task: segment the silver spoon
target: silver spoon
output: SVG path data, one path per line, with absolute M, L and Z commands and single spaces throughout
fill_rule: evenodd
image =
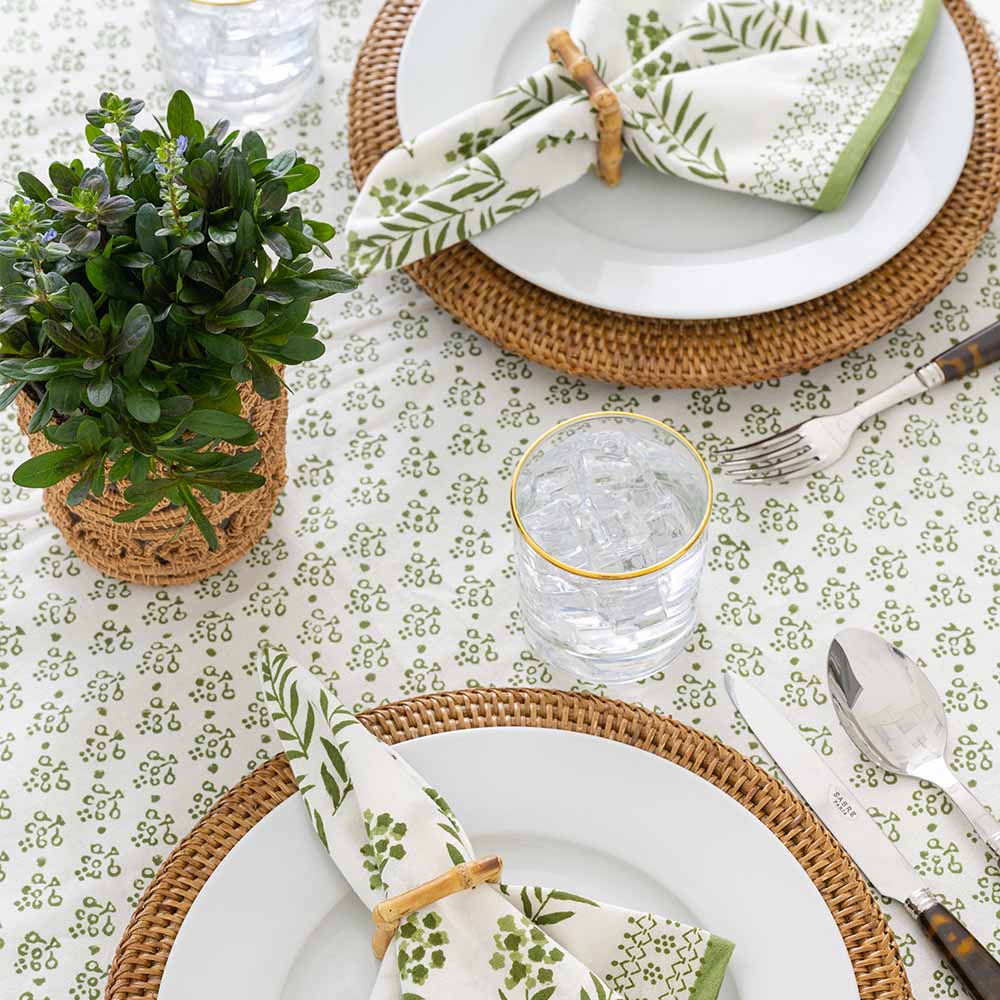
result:
M 886 770 L 922 779 L 941 788 L 961 810 L 986 844 L 1000 856 L 1000 824 L 980 801 L 963 785 L 946 762 L 947 724 L 944 708 L 936 689 L 912 659 L 874 633 L 858 629 L 844 629 L 837 634 L 828 652 L 828 683 L 839 720 L 860 751 Z

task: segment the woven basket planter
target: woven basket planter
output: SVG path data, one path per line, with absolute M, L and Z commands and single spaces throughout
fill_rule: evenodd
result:
M 223 493 L 220 503 L 206 506 L 206 513 L 216 530 L 219 546 L 213 552 L 194 524 L 188 523 L 186 511 L 165 501 L 147 516 L 130 523 L 115 523 L 114 517 L 129 507 L 113 484 L 109 484 L 100 500 L 92 497 L 72 508 L 65 501 L 77 477 L 72 477 L 44 490 L 44 504 L 49 517 L 62 533 L 71 549 L 84 561 L 109 576 L 135 583 L 163 586 L 193 582 L 212 575 L 245 555 L 265 532 L 286 479 L 286 429 L 288 402 L 285 390 L 276 400 L 263 400 L 247 386 L 239 388 L 243 404 L 242 415 L 251 422 L 260 437 L 256 445 L 262 456 L 255 470 L 267 480 L 258 490 L 247 493 Z M 23 392 L 17 397 L 18 423 L 33 456 L 55 449 L 41 432 L 27 434 L 27 427 L 35 408 L 35 403 Z M 221 445 L 224 450 L 237 451 L 233 446 Z

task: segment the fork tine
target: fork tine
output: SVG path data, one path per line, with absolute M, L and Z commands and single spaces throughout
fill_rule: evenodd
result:
M 747 445 L 740 448 L 727 450 L 720 452 L 721 457 L 719 464 L 724 467 L 729 463 L 740 461 L 756 461 L 785 450 L 788 447 L 802 441 L 802 435 L 793 431 L 786 431 L 760 442 L 753 446 Z
M 741 446 L 719 449 L 718 454 L 723 455 L 737 455 L 741 456 L 745 453 L 753 452 L 775 443 L 784 438 L 795 429 L 793 428 L 787 428 L 766 437 L 755 440 Z
M 810 446 L 803 439 L 791 443 L 781 449 L 769 453 L 762 458 L 756 458 L 733 460 L 725 460 L 719 464 L 723 471 L 730 474 L 758 471 L 762 472 L 778 466 L 785 465 L 802 456 L 810 453 Z
M 820 461 L 819 456 L 811 455 L 803 461 L 790 466 L 779 467 L 775 469 L 769 469 L 761 475 L 754 475 L 734 479 L 734 482 L 745 484 L 756 484 L 772 482 L 778 482 L 810 474 L 814 465 Z

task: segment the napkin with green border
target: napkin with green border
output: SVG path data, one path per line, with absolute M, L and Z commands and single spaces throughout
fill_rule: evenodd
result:
M 622 103 L 624 149 L 649 169 L 690 182 L 828 211 L 841 205 L 918 64 L 933 28 L 941 0 L 578 0 L 569 31 Z M 357 277 L 406 265 L 495 226 L 583 176 L 596 161 L 597 119 L 586 96 L 560 65 L 550 63 L 501 93 L 406 141 L 383 157 L 366 180 L 347 224 L 348 264 Z M 538 38 L 539 53 L 545 53 L 545 38 Z M 602 194 L 614 198 L 621 188 Z
M 734 945 L 708 932 L 664 917 L 591 900 L 569 891 L 534 886 L 486 885 L 445 898 L 411 915 L 400 926 L 379 969 L 370 997 L 376 1000 L 715 1000 Z M 260 662 L 260 677 L 269 712 L 293 771 L 312 824 L 333 861 L 367 908 L 416 886 L 477 855 L 447 802 L 389 747 L 372 735 L 315 677 L 280 653 L 267 651 Z

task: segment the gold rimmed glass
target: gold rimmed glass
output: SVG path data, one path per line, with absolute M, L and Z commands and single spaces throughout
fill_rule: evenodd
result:
M 531 444 L 515 468 L 511 486 L 511 511 L 517 531 L 515 546 L 522 618 L 529 644 L 538 657 L 587 679 L 607 683 L 633 681 L 662 669 L 682 650 L 695 624 L 695 602 L 704 562 L 706 531 L 712 504 L 712 480 L 703 458 L 684 436 L 664 422 L 643 415 L 615 411 L 584 414 L 558 424 Z
M 319 78 L 320 0 L 152 0 L 152 11 L 164 74 L 171 88 L 188 91 L 199 117 L 210 127 L 217 119 L 229 119 L 236 128 L 251 128 L 278 120 L 297 110 Z

